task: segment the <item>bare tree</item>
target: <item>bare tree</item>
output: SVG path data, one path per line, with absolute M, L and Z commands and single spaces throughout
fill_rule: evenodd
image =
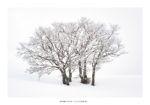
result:
M 79 56 L 78 62 L 79 70 L 79 75 L 81 79 L 81 83 L 85 83 L 85 84 L 89 83 L 89 80 L 87 76 L 87 63 L 90 61 L 91 57 L 89 56 L 92 56 L 96 48 L 94 47 L 98 45 L 95 44 L 96 39 L 95 35 L 99 34 L 102 30 L 103 26 L 103 24 L 97 24 L 90 20 L 86 18 L 81 18 L 79 22 L 78 23 L 80 27 L 80 35 L 79 33 L 77 37 L 78 43 L 77 42 L 76 52 L 77 56 Z
M 78 43 L 76 51 L 77 56 L 79 56 L 78 64 L 79 66 L 79 75 L 81 79 L 81 83 L 88 83 L 87 70 L 86 66 L 88 62 L 92 65 L 92 85 L 95 85 L 95 73 L 97 65 L 99 65 L 105 62 L 109 61 L 110 57 L 116 57 L 124 53 L 120 51 L 122 51 L 123 46 L 121 42 L 117 37 L 118 33 L 117 32 L 119 28 L 118 25 L 111 25 L 106 27 L 105 24 L 97 23 L 94 22 L 86 18 L 81 18 L 81 19 L 78 24 L 79 24 L 80 28 L 80 33 L 78 36 Z
M 91 59 L 92 71 L 92 81 L 91 85 L 95 86 L 95 73 L 97 65 L 101 65 L 101 64 L 106 62 L 111 61 L 112 57 L 116 57 L 119 56 L 124 53 L 121 49 L 123 48 L 123 46 L 121 42 L 117 37 L 116 35 L 118 34 L 117 32 L 119 28 L 118 29 L 118 25 L 113 25 L 109 28 L 111 29 L 105 29 L 103 26 L 102 30 L 98 32 L 98 33 L 94 35 L 94 39 L 96 43 L 96 45 L 93 51 Z
M 40 27 L 37 31 L 36 29 L 35 36 L 33 37 L 31 37 L 30 41 L 27 43 L 23 43 L 19 44 L 21 45 L 19 49 L 18 47 L 18 53 L 26 60 L 27 60 L 30 65 L 30 68 L 27 70 L 31 73 L 38 72 L 40 78 L 43 74 L 48 74 L 53 71 L 55 70 L 59 70 L 61 72 L 62 76 L 62 80 L 63 84 L 65 84 L 69 85 L 69 81 L 71 81 L 71 74 L 72 76 L 71 65 L 73 68 L 73 65 L 72 65 L 75 58 L 75 56 L 72 49 L 71 48 L 71 44 L 67 41 L 69 40 L 67 36 L 65 38 L 65 31 L 64 31 L 62 26 L 65 26 L 59 23 L 54 23 L 56 24 L 53 24 L 54 29 L 52 31 L 51 28 L 44 28 Z M 67 70 L 69 70 L 69 78 L 67 75 Z M 70 62 L 71 61 L 73 62 Z
M 87 65 L 91 65 L 92 67 L 92 85 L 95 85 L 95 73 L 97 65 L 101 64 L 104 62 L 106 62 L 109 57 L 118 56 L 122 54 L 120 52 L 123 47 L 117 36 L 118 25 L 112 25 L 111 28 L 106 28 L 104 24 L 96 23 L 86 18 L 81 18 L 80 20 L 76 22 L 66 23 L 53 23 L 51 27 L 46 28 L 40 27 L 35 31 L 35 36 L 31 37 L 29 42 L 27 43 L 21 43 L 19 48 L 18 49 L 18 53 L 23 59 L 27 60 L 31 67 L 27 70 L 31 73 L 35 73 L 36 71 L 39 75 L 40 78 L 43 74 L 50 74 L 52 71 L 59 70 L 62 76 L 62 83 L 68 85 L 72 80 L 72 74 L 75 70 L 79 69 L 79 76 L 81 80 L 81 83 L 85 83 L 85 84 L 89 83 L 89 78 L 87 75 Z

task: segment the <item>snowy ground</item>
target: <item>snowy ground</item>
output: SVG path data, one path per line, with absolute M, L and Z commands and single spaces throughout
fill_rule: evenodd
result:
M 79 98 L 92 97 L 139 97 L 142 95 L 142 35 L 142 13 L 141 9 L 130 9 L 122 8 L 116 9 L 118 8 L 104 9 L 97 8 L 91 9 L 92 8 L 86 9 L 80 9 L 82 8 L 74 9 L 69 9 L 11 9 L 9 12 L 8 47 L 8 96 L 13 97 L 45 97 L 43 96 L 50 97 L 75 97 Z M 81 16 L 90 18 L 95 21 L 102 22 L 110 24 L 118 24 L 121 28 L 119 32 L 120 34 L 119 36 L 123 42 L 125 46 L 125 50 L 128 54 L 123 55 L 115 59 L 113 62 L 105 64 L 96 74 L 96 86 L 81 84 L 79 78 L 73 78 L 73 82 L 68 86 L 62 84 L 61 78 L 59 73 L 55 72 L 48 76 L 43 76 L 39 82 L 37 75 L 30 75 L 24 72 L 28 67 L 21 59 L 16 56 L 17 51 L 16 49 L 20 42 L 26 42 L 38 26 L 49 26 L 51 22 L 59 21 L 65 22 L 76 21 Z M 67 16 L 70 11 L 75 14 Z M 90 75 L 91 78 L 91 72 Z
M 8 76 L 8 96 L 11 97 L 44 97 L 63 98 L 85 98 L 92 97 L 90 98 L 101 97 L 141 97 L 142 95 L 142 78 L 139 74 L 139 76 L 135 75 L 124 75 L 102 76 L 100 71 L 98 71 L 96 75 L 96 84 L 95 86 L 91 86 L 90 84 L 85 85 L 80 83 L 80 79 L 78 78 L 73 78 L 73 82 L 70 83 L 70 86 L 63 85 L 61 79 L 60 75 L 56 72 L 53 72 L 51 75 L 47 76 L 48 75 L 43 76 L 40 80 L 38 79 L 37 75 L 30 75 L 26 73 L 22 72 L 22 74 L 12 75 L 12 74 Z

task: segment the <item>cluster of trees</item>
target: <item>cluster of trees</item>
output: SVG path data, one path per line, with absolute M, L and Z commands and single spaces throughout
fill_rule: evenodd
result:
M 92 75 L 91 80 L 91 85 L 95 86 L 95 73 L 99 66 L 101 64 L 108 61 L 110 58 L 118 56 L 122 54 L 121 50 L 123 47 L 120 40 L 117 38 L 118 30 L 118 25 L 113 25 L 107 26 L 103 24 L 99 23 L 96 23 L 86 18 L 81 18 L 80 20 L 76 22 L 64 23 L 53 23 L 50 27 L 46 28 L 40 27 L 35 31 L 35 36 L 31 37 L 29 42 L 27 43 L 20 43 L 20 47 L 18 49 L 18 54 L 29 63 L 30 67 L 28 70 L 31 74 L 37 72 L 40 78 L 43 74 L 50 74 L 52 71 L 59 70 L 61 74 L 62 78 L 62 83 L 68 85 L 72 80 L 72 74 L 74 71 L 78 71 L 81 82 L 86 84 L 89 83 L 89 78 L 87 75 L 87 65 L 92 67 L 91 68 Z

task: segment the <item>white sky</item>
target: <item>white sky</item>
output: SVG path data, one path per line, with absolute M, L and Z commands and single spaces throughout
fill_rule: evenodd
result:
M 24 8 L 24 9 L 17 8 L 19 9 L 14 9 L 10 8 L 9 11 L 8 16 L 8 27 L 9 25 L 8 34 L 9 34 L 8 39 L 8 60 L 9 58 L 8 67 L 8 71 L 11 75 L 11 73 L 23 72 L 26 68 L 25 63 L 21 59 L 16 57 L 16 48 L 19 44 L 19 42 L 26 42 L 29 38 L 29 37 L 33 35 L 35 28 L 37 28 L 40 26 L 48 26 L 53 22 L 67 22 L 76 21 L 80 19 L 82 17 L 86 17 L 96 22 L 101 22 L 109 24 L 118 24 L 121 28 L 119 32 L 119 36 L 123 42 L 125 46 L 125 50 L 129 53 L 128 54 L 120 56 L 120 57 L 114 59 L 114 61 L 110 63 L 103 64 L 100 74 L 103 75 L 138 75 L 142 74 L 142 9 L 140 8 L 89 8 L 85 9 L 81 8 L 45 8 L 41 9 L 41 8 L 32 9 L 32 8 L 28 9 Z

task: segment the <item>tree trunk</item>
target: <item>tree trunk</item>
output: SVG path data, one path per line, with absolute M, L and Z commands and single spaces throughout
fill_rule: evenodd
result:
M 66 84 L 66 80 L 65 75 L 66 74 L 62 73 L 62 80 L 63 84 Z
M 69 85 L 69 79 L 70 78 L 66 77 L 66 84 Z
M 84 66 L 83 77 L 85 82 L 87 82 L 87 75 L 86 64 L 86 60 L 84 60 Z
M 81 61 L 79 59 L 78 63 L 79 69 L 79 76 L 81 80 L 81 83 L 83 83 L 84 79 L 83 81 L 82 70 Z
M 66 74 L 67 73 L 62 73 L 62 80 L 63 84 L 69 85 L 69 79 Z
M 95 70 L 96 66 L 93 66 L 92 77 L 92 84 L 90 85 L 94 86 L 95 84 Z
M 72 75 L 70 67 L 69 70 L 69 82 L 72 82 Z

